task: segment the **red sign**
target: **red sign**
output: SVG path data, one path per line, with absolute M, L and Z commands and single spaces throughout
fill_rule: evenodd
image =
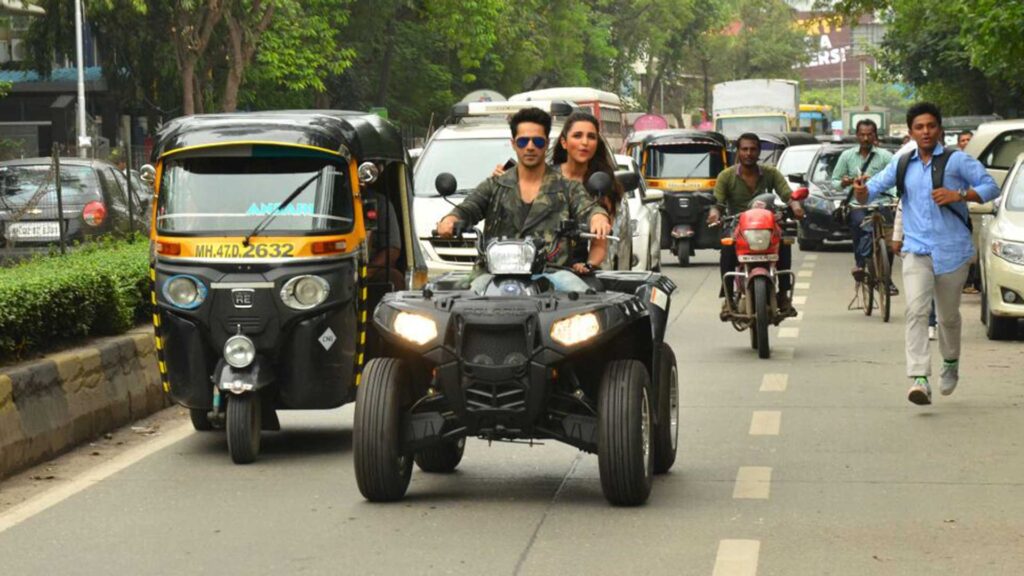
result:
M 654 114 L 644 114 L 636 119 L 633 125 L 634 131 L 655 130 L 665 129 L 669 128 L 669 123 L 664 117 Z

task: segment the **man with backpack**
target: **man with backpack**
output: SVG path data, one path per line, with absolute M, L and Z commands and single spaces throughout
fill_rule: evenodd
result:
M 895 185 L 902 200 L 904 240 L 902 248 L 904 291 L 906 295 L 906 370 L 912 381 L 907 397 L 911 402 L 920 405 L 931 404 L 931 390 L 928 378 L 932 372 L 928 336 L 928 313 L 933 297 L 937 308 L 939 349 L 943 359 L 940 377 L 940 390 L 943 395 L 952 394 L 958 384 L 961 328 L 960 300 L 973 252 L 970 222 L 966 202 L 986 202 L 998 197 L 999 188 L 980 162 L 960 151 L 942 146 L 942 119 L 940 109 L 932 103 L 924 102 L 913 105 L 907 112 L 908 127 L 918 149 L 903 156 L 869 180 L 861 176 L 854 182 L 854 192 L 859 202 L 868 202 Z

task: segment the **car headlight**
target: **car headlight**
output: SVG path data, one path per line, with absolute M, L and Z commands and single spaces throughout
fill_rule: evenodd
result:
M 751 230 L 744 230 L 743 235 L 751 250 L 756 251 L 763 251 L 769 248 L 771 240 L 772 230 L 766 229 L 755 229 Z
M 399 312 L 394 319 L 392 327 L 395 333 L 409 341 L 421 345 L 431 341 L 437 337 L 437 326 L 434 320 L 423 315 L 405 312 Z
M 630 224 L 633 238 L 639 238 L 640 234 L 639 225 L 639 221 L 635 219 L 631 219 Z
M 515 274 L 531 274 L 536 254 L 536 248 L 532 242 L 526 241 L 494 241 L 487 247 L 487 260 L 488 270 L 492 275 Z
M 223 352 L 225 361 L 231 366 L 235 368 L 244 368 L 250 365 L 253 361 L 255 357 L 255 346 L 251 339 L 243 335 L 236 335 L 229 338 L 225 343 Z
M 163 286 L 163 294 L 166 299 L 175 306 L 182 309 L 190 310 L 199 307 L 205 299 L 207 294 L 207 290 L 204 284 L 198 279 L 189 275 L 175 275 L 166 280 Z
M 324 302 L 330 293 L 330 287 L 326 280 L 317 276 L 303 275 L 290 279 L 282 288 L 280 294 L 281 300 L 289 307 L 298 310 L 304 310 L 312 308 Z
M 591 339 L 599 333 L 600 325 L 596 314 L 591 312 L 573 316 L 556 321 L 551 327 L 551 338 L 564 346 L 572 346 Z
M 994 240 L 991 244 L 991 249 L 993 254 L 1009 262 L 1020 265 L 1024 265 L 1024 244 L 1015 242 L 1011 242 L 1003 240 Z
M 811 194 L 803 202 L 805 208 L 817 211 L 826 212 L 831 212 L 831 202 L 823 197 Z

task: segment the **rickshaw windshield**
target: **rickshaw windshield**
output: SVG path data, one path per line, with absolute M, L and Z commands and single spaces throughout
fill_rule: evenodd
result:
M 268 215 L 277 211 L 272 221 L 261 234 L 286 236 L 345 233 L 353 228 L 353 199 L 346 168 L 327 159 L 315 157 L 274 158 L 264 157 L 204 157 L 169 159 L 164 166 L 157 209 L 157 231 L 161 233 L 202 235 L 247 234 Z M 278 210 L 281 203 L 305 182 L 309 183 L 288 205 Z
M 685 144 L 687 145 L 666 145 L 652 146 L 648 148 L 648 160 L 645 169 L 645 178 L 715 178 L 724 168 L 720 147 L 705 145 Z

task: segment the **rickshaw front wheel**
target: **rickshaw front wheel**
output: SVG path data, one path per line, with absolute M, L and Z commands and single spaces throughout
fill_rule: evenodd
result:
M 258 393 L 248 392 L 230 397 L 227 404 L 227 423 L 226 421 L 228 448 L 232 461 L 237 464 L 247 464 L 255 461 L 260 451 L 261 415 L 260 397 Z

